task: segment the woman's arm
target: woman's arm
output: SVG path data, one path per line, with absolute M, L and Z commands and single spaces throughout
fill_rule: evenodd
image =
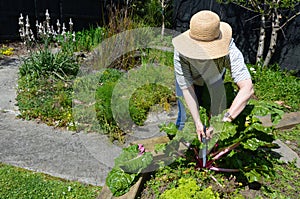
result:
M 238 85 L 239 89 L 238 93 L 230 107 L 228 111 L 228 112 L 234 120 L 242 111 L 245 107 L 248 101 L 254 93 L 254 91 L 252 81 L 251 79 L 246 79 L 248 80 L 243 80 L 239 82 L 237 82 L 237 87 Z M 225 121 L 230 121 L 232 120 L 228 117 L 224 118 Z
M 226 121 L 230 121 L 235 118 L 240 114 L 245 107 L 248 101 L 253 94 L 254 92 L 251 76 L 246 65 L 244 61 L 244 58 L 241 52 L 236 46 L 232 38 L 229 49 L 229 53 L 231 69 L 231 74 L 234 81 L 237 85 L 239 89 L 238 93 L 230 107 L 228 111 L 228 112 L 232 118 L 228 117 L 223 118 Z
M 196 131 L 199 141 L 203 140 L 200 138 L 203 137 L 211 138 L 211 133 L 212 129 L 206 131 L 206 136 L 205 134 L 203 130 L 204 130 L 204 127 L 200 119 L 199 112 L 199 107 L 198 103 L 194 90 L 193 86 L 190 86 L 190 87 L 183 89 L 182 90 L 184 98 L 189 110 L 190 110 L 196 129 Z

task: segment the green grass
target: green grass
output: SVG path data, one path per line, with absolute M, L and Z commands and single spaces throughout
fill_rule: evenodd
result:
M 26 170 L 3 164 L 0 163 L 0 199 L 13 199 L 18 198 L 27 199 L 40 199 L 45 198 L 50 199 L 63 199 L 61 198 L 70 199 L 77 199 L 81 198 L 83 199 L 96 198 L 100 193 L 101 187 L 94 186 L 82 184 L 78 182 L 73 182 L 64 180 L 57 178 L 51 177 L 47 175 Z
M 278 198 L 291 199 L 295 199 L 299 198 L 300 186 L 300 170 L 292 163 L 287 164 L 283 163 L 278 163 L 274 165 L 274 166 L 276 173 L 275 179 L 271 181 L 266 181 L 260 191 L 264 196 L 264 198 Z
M 279 70 L 279 67 L 276 65 L 268 68 L 263 68 L 255 66 L 248 66 L 253 69 L 250 71 L 253 79 L 255 90 L 255 94 L 259 100 L 273 101 L 282 101 L 286 107 L 288 111 L 300 111 L 300 79 L 294 76 L 289 72 Z

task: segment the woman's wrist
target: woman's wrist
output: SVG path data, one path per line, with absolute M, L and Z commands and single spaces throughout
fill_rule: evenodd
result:
M 200 120 L 199 122 L 195 122 L 196 130 L 198 130 L 203 131 L 203 127 L 204 127 L 202 123 L 201 122 Z
M 222 120 L 225 122 L 232 122 L 234 119 L 229 112 L 226 112 L 224 115 L 224 116 Z

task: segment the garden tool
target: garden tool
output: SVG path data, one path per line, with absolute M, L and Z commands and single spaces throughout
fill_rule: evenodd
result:
M 208 149 L 208 141 L 206 137 L 207 136 L 206 133 L 206 127 L 204 124 L 204 128 L 203 132 L 204 130 L 205 137 L 202 137 L 202 142 L 204 145 L 205 146 L 201 149 L 200 149 L 199 153 L 199 157 L 201 155 L 200 159 L 201 158 L 202 158 L 203 164 L 203 169 L 206 165 L 206 157 Z M 201 150 L 201 154 L 200 152 Z

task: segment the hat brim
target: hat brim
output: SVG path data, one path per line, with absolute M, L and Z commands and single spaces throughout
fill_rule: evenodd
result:
M 225 56 L 229 53 L 229 47 L 230 41 L 232 37 L 232 30 L 230 25 L 224 22 L 220 22 L 220 28 L 221 34 L 219 38 L 215 40 L 211 41 L 200 41 L 192 39 L 189 35 L 190 29 L 172 39 L 172 44 L 173 42 L 174 47 L 178 52 L 184 56 L 194 59 L 214 59 Z

